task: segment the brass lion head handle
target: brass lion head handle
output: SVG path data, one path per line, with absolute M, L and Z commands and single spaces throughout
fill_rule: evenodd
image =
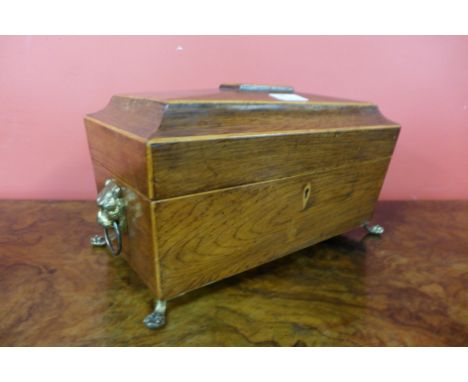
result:
M 91 245 L 96 246 L 106 246 L 113 255 L 121 254 L 122 246 L 122 242 L 121 233 L 126 227 L 125 209 L 126 207 L 125 201 L 122 196 L 122 189 L 113 179 L 107 179 L 103 188 L 98 195 L 96 201 L 99 208 L 97 215 L 97 222 L 104 227 L 104 236 L 95 235 L 91 239 Z M 111 233 L 109 232 L 112 228 L 115 234 L 113 235 L 117 242 L 117 247 L 116 249 L 112 243 Z

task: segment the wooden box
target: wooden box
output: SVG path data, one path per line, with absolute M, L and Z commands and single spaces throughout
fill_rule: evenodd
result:
M 108 239 L 117 251 L 115 227 L 122 236 L 122 254 L 159 301 L 154 314 L 146 321 L 149 328 L 163 324 L 164 302 L 187 292 L 257 266 L 365 224 L 371 218 L 397 139 L 400 127 L 383 116 L 374 104 L 293 92 L 291 87 L 235 84 L 220 86 L 219 90 L 189 93 L 116 95 L 102 111 L 84 117 L 98 190 L 106 189 L 100 195 L 98 220 L 107 227 Z M 104 245 L 104 238 L 96 237 L 93 244 Z M 113 179 L 108 185 L 104 188 L 105 179 Z M 379 233 L 377 226 L 372 232 Z

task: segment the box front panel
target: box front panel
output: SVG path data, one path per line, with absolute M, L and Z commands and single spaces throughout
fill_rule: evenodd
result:
M 289 134 L 280 133 L 257 137 L 205 138 L 198 140 L 190 136 L 175 142 L 151 143 L 154 178 L 154 199 L 159 200 L 189 194 L 214 190 L 281 178 L 344 165 L 374 159 L 391 155 L 399 132 L 399 127 L 380 126 L 336 131 L 309 132 Z
M 352 163 L 331 169 L 321 169 L 305 174 L 233 188 L 153 202 L 152 206 L 155 212 L 159 253 L 162 298 L 171 298 L 185 292 L 238 273 L 344 232 L 361 224 L 371 216 L 390 160 L 388 156 L 376 160 Z

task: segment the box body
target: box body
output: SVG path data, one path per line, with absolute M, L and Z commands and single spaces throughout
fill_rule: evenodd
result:
M 400 127 L 382 116 L 376 106 L 368 103 L 335 99 L 300 93 L 301 101 L 278 100 L 273 87 L 262 91 L 244 91 L 236 86 L 202 94 L 157 95 L 153 94 L 114 96 L 106 108 L 85 118 L 88 138 L 98 189 L 102 188 L 105 179 L 113 178 L 123 188 L 128 226 L 123 239 L 123 254 L 131 266 L 159 299 L 167 300 L 194 289 L 241 272 L 347 231 L 370 219 L 392 155 Z

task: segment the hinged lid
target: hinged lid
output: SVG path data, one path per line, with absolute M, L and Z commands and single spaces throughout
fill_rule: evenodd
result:
M 324 156 L 312 159 L 313 145 L 320 142 L 306 138 L 311 134 L 334 134 L 320 143 L 352 144 L 351 138 L 339 138 L 346 132 L 366 131 L 393 128 L 399 128 L 396 124 L 386 119 L 374 104 L 296 92 L 291 86 L 242 84 L 222 84 L 217 90 L 165 93 L 126 94 L 113 96 L 107 107 L 96 113 L 87 116 L 86 120 L 93 159 L 150 198 L 161 199 L 273 179 L 311 170 L 315 166 L 332 166 L 339 162 L 339 150 L 336 158 Z M 355 156 L 365 156 L 373 150 L 363 147 L 365 140 L 355 141 Z M 99 139 L 107 139 L 106 147 L 97 147 Z M 259 142 L 245 141 L 257 137 Z
M 249 134 L 314 129 L 352 127 L 367 125 L 377 125 L 390 123 L 378 111 L 376 106 L 370 103 L 302 93 L 294 93 L 293 87 L 278 85 L 221 84 L 218 90 L 192 91 L 185 91 L 162 93 L 123 94 L 113 96 L 108 106 L 98 113 L 90 114 L 87 118 L 101 121 L 145 139 L 163 137 L 198 136 L 218 134 Z

